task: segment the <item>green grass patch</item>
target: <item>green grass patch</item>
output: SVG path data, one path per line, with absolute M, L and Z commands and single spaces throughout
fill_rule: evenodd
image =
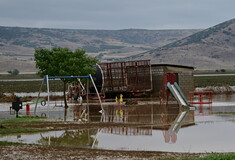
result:
M 0 121 L 0 125 L 6 124 L 10 124 L 25 123 L 37 123 L 42 122 L 46 119 L 44 118 L 33 116 L 19 116 L 19 118 L 7 119 L 5 119 Z
M 17 93 L 26 92 L 26 93 L 33 92 L 39 92 L 40 87 L 42 83 L 42 81 L 0 81 L 0 91 L 3 93 L 10 93 L 19 92 Z M 63 82 L 60 80 L 51 80 L 50 83 L 50 91 L 56 92 L 54 91 L 63 91 Z M 46 92 L 47 87 L 45 82 L 42 88 L 42 92 Z
M 5 141 L 0 141 L 0 146 L 9 146 L 14 145 L 14 146 L 18 145 L 22 145 L 22 143 L 11 142 Z
M 40 86 L 41 86 L 43 78 L 33 74 L 31 75 L 19 75 L 15 76 L 9 75 L 0 75 L 0 87 L 0 91 L 3 93 L 11 93 L 18 92 L 16 93 L 27 92 L 25 93 L 34 92 L 39 92 Z M 57 91 L 63 91 L 63 82 L 60 80 L 50 80 L 50 90 L 54 92 Z M 46 92 L 47 90 L 46 84 L 45 82 L 42 88 L 42 92 Z M 18 79 L 30 80 L 28 81 L 1 81 L 2 80 L 20 80 Z M 42 79 L 41 81 L 31 81 L 31 79 Z
M 198 158 L 192 158 L 192 160 L 235 160 L 235 154 L 213 154 L 215 155 L 206 156 L 208 157 Z
M 180 157 L 180 159 L 181 160 L 235 160 L 235 154 L 223 153 L 217 154 L 217 153 L 206 156 L 200 157 L 195 157 L 198 155 L 190 155 L 190 152 L 189 155 L 186 157 Z M 179 159 L 179 158 L 173 157 L 168 157 L 164 159 L 167 160 L 172 160 Z
M 11 134 L 20 133 L 32 133 L 41 131 L 40 129 L 32 128 L 28 128 L 17 126 L 4 127 L 3 125 L 1 126 L 0 127 L 0 134 L 2 135 L 7 134 L 7 135 Z
M 19 118 L 9 119 L 1 120 L 0 123 L 0 134 L 7 134 L 24 133 L 32 133 L 42 131 L 41 129 L 33 128 L 29 128 L 25 127 L 17 126 L 17 124 L 26 123 L 39 123 L 44 121 L 45 119 L 46 118 L 42 118 L 30 116 L 31 117 L 25 116 L 23 116 Z

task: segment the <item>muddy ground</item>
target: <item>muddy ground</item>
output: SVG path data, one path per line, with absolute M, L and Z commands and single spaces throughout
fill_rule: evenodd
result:
M 149 151 L 131 151 L 109 150 L 105 150 L 85 148 L 69 147 L 42 146 L 40 145 L 11 145 L 9 146 L 0 146 L 0 159 L 41 159 L 108 159 L 119 160 L 128 159 L 132 160 L 141 159 L 167 159 L 165 158 L 180 159 L 194 157 L 203 157 L 211 153 L 198 153 L 196 154 L 167 152 Z M 44 122 L 42 123 L 20 124 L 20 126 L 25 127 L 40 128 L 44 130 L 53 130 L 76 129 L 81 129 L 100 128 L 110 126 L 115 126 L 124 125 L 128 126 L 139 125 L 137 124 L 126 124 L 96 123 L 91 123 L 79 124 L 75 122 Z
M 205 154 L 197 154 L 179 153 L 165 152 L 161 152 L 153 151 L 155 152 L 147 151 L 131 151 L 105 150 L 91 149 L 68 147 L 54 147 L 42 146 L 28 145 L 24 145 L 22 146 L 14 146 L 0 147 L 0 153 L 1 159 L 8 159 L 6 160 L 12 159 L 16 160 L 17 159 L 51 159 L 104 159 L 121 160 L 125 159 L 129 160 L 144 159 L 154 159 L 154 160 L 170 158 L 177 159 L 187 158 L 194 157 L 201 157 L 207 155 Z

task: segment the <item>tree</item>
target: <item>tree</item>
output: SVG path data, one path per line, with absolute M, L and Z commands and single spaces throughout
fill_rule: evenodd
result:
M 73 51 L 67 48 L 62 48 L 58 47 L 56 48 L 52 48 L 51 50 L 47 49 L 35 49 L 34 57 L 35 57 L 36 64 L 36 68 L 38 68 L 39 69 L 38 74 L 42 77 L 46 75 L 53 76 L 87 76 L 88 74 L 92 74 L 95 72 L 95 68 L 93 67 L 98 61 L 98 59 L 91 57 L 90 57 L 85 54 L 85 50 L 79 49 Z M 67 87 L 66 86 L 69 81 L 69 79 L 61 79 L 63 82 L 64 86 L 63 86 L 65 110 L 66 109 L 68 108 L 66 99 L 66 95 L 65 92 Z

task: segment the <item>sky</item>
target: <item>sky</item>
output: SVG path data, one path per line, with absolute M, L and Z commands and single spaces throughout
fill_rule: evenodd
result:
M 104 29 L 113 30 L 134 28 L 135 29 L 149 29 L 153 30 L 172 29 L 204 29 L 218 24 L 231 19 L 235 18 L 235 0 L 0 0 L 0 26 L 34 27 L 39 28 L 50 28 L 73 29 Z

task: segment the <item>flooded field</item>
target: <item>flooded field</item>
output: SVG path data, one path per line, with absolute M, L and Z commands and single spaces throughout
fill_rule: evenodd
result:
M 235 141 L 234 137 L 235 129 L 235 95 L 214 95 L 212 105 L 197 105 L 195 110 L 186 110 L 180 107 L 176 104 L 161 105 L 155 101 L 148 101 L 140 102 L 136 105 L 121 105 L 120 107 L 114 102 L 104 103 L 104 114 L 100 113 L 101 108 L 99 104 L 81 105 L 71 103 L 67 111 L 66 121 L 75 121 L 78 123 L 86 123 L 87 121 L 99 123 L 99 121 L 113 123 L 123 123 L 123 125 L 104 127 L 92 129 L 52 131 L 48 132 L 33 134 L 18 134 L 14 135 L 0 136 L 0 141 L 5 141 L 19 142 L 31 144 L 66 146 L 118 150 L 158 151 L 173 152 L 185 152 L 189 153 L 202 152 L 235 152 Z M 38 105 L 35 113 L 39 116 L 49 116 L 50 119 L 57 120 L 64 120 L 64 109 L 61 102 L 51 102 L 50 107 Z M 10 115 L 9 110 L 10 104 L 5 103 L 0 105 L 1 110 L 0 115 L 1 119 L 10 117 L 14 118 L 14 114 Z M 34 116 L 35 106 L 32 105 L 30 114 Z M 24 107 L 19 114 L 27 114 Z M 87 114 L 87 108 L 89 108 L 89 114 Z

